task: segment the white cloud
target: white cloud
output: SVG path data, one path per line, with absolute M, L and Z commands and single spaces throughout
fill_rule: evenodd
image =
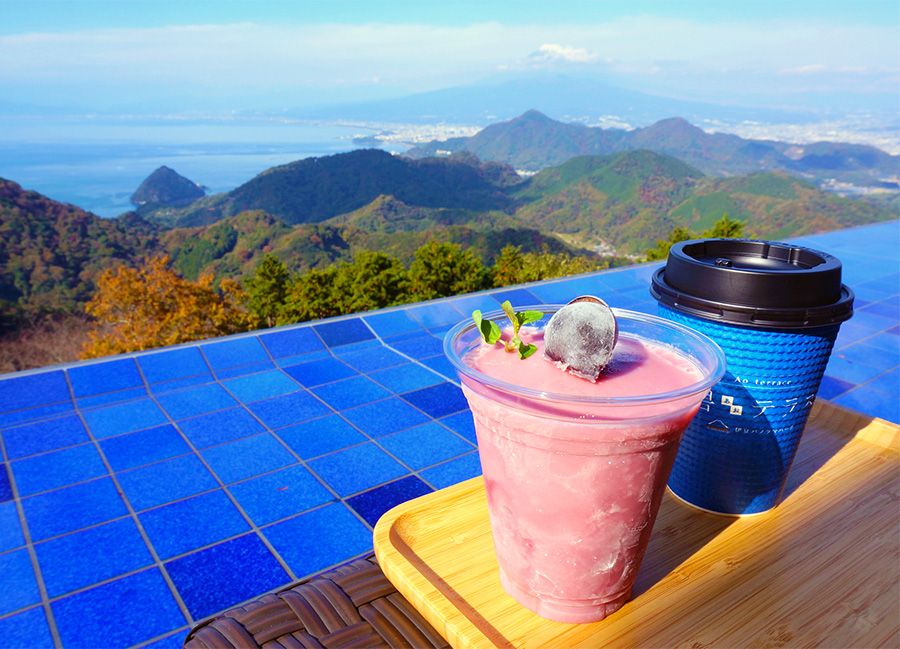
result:
M 588 63 L 597 61 L 599 57 L 586 49 L 550 43 L 539 46 L 538 50 L 529 54 L 529 59 L 550 62 Z

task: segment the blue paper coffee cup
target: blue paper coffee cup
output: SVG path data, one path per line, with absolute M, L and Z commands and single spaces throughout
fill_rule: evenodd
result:
M 748 514 L 764 512 L 777 505 L 841 323 L 852 316 L 853 293 L 841 281 L 841 261 L 823 252 L 777 242 L 724 239 L 686 241 L 672 246 L 666 265 L 654 274 L 650 291 L 659 302 L 659 314 L 703 333 L 718 343 L 726 355 L 727 367 L 725 377 L 711 389 L 683 437 L 668 485 L 676 496 L 694 506 L 717 513 Z

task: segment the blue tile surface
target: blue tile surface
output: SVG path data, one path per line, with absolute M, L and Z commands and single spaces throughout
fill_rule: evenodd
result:
M 95 437 L 103 438 L 161 425 L 168 422 L 166 416 L 151 399 L 141 399 L 134 401 L 85 411 L 83 414 L 88 426 Z
M 153 559 L 133 521 L 129 519 L 122 519 L 96 527 L 36 544 L 35 548 L 44 581 L 49 595 L 55 597 L 152 564 Z
M 342 416 L 365 433 L 372 437 L 379 437 L 423 423 L 430 419 L 425 414 L 398 398 L 391 398 L 367 404 L 343 411 Z
M 196 448 L 201 448 L 231 441 L 262 432 L 264 428 L 251 414 L 242 408 L 233 408 L 179 421 L 178 426 L 184 434 Z
M 0 588 L 0 615 L 21 609 L 41 601 L 41 597 L 37 584 L 34 571 L 28 551 L 25 548 L 0 555 L 0 573 L 3 577 L 3 588 Z
M 372 443 L 366 443 L 310 461 L 308 466 L 342 497 L 346 496 L 401 476 L 408 472 L 405 468 Z
M 55 645 L 49 630 L 46 616 L 42 607 L 36 607 L 5 618 L 0 618 L 0 635 L 3 639 L 5 644 L 11 649 L 52 649 Z
M 297 577 L 301 578 L 370 551 L 372 546 L 372 532 L 341 503 L 334 503 L 265 528 L 263 532 L 274 548 L 285 560 Z
M 205 385 L 192 387 L 163 394 L 157 397 L 159 403 L 172 418 L 177 420 L 191 417 L 236 406 L 237 402 L 220 385 L 213 383 Z
M 127 358 L 74 367 L 67 371 L 75 398 L 84 397 L 142 386 L 143 382 L 134 359 Z
M 201 376 L 211 378 L 210 370 L 198 348 L 194 347 L 186 347 L 138 356 L 137 361 L 148 383 L 155 383 L 166 382 L 187 377 Z
M 313 420 L 278 430 L 276 434 L 299 456 L 305 460 L 364 442 L 366 438 L 352 426 L 339 416 L 333 415 L 319 419 Z
M 233 379 L 223 382 L 226 389 L 243 402 L 248 403 L 282 395 L 297 391 L 301 387 L 298 383 L 279 370 L 270 370 Z
M 102 478 L 23 499 L 21 502 L 30 531 L 32 539 L 36 541 L 122 516 L 128 513 L 112 481 L 108 478 Z
M 0 504 L 0 552 L 4 552 L 24 545 L 25 541 L 22 531 L 15 502 L 7 501 Z
M 290 578 L 272 554 L 255 534 L 248 534 L 210 548 L 193 553 L 167 563 L 166 569 L 194 619 L 200 619 L 263 593 L 287 582 Z
M 298 392 L 250 404 L 248 408 L 269 428 L 276 429 L 306 420 L 331 414 L 330 410 L 320 401 L 307 392 L 299 391 Z
M 216 488 L 219 484 L 196 455 L 191 454 L 119 473 L 117 477 L 126 497 L 136 511 L 142 510 Z
M 189 447 L 175 428 L 170 425 L 165 425 L 100 441 L 101 447 L 110 465 L 114 471 L 121 471 L 183 454 L 190 451 Z
M 431 492 L 432 488 L 417 477 L 411 475 L 352 497 L 347 500 L 348 505 L 356 511 L 370 526 L 374 526 L 383 513 L 400 503 L 425 494 Z
M 271 434 L 265 433 L 206 449 L 201 453 L 217 476 L 225 483 L 230 483 L 294 463 L 296 459 Z
M 186 621 L 158 569 L 152 568 L 75 594 L 53 602 L 51 606 L 63 645 L 67 647 L 96 647 L 100 637 L 104 645 L 111 647 L 129 646 L 157 636 L 183 625 Z M 115 623 L 110 624 L 109 611 L 115 611 Z
M 261 526 L 299 513 L 321 504 L 334 500 L 334 496 L 313 477 L 308 470 L 296 465 L 282 470 L 232 485 L 228 488 L 256 525 Z
M 223 491 L 217 490 L 144 512 L 139 515 L 140 521 L 160 558 L 165 560 L 247 531 L 250 527 Z
M 64 647 L 88 646 L 99 636 L 116 647 L 151 642 L 160 649 L 177 646 L 196 620 L 371 550 L 371 526 L 386 508 L 410 498 L 481 474 L 473 423 L 453 368 L 443 354 L 442 333 L 475 310 L 496 310 L 505 297 L 515 302 L 567 302 L 576 294 L 597 293 L 613 304 L 652 313 L 657 309 L 647 290 L 653 263 L 323 321 L 27 374 L 0 377 L 0 431 L 4 455 L 0 468 L 0 555 L 25 589 L 1 595 L 0 638 L 27 638 L 32 646 L 51 645 L 50 626 L 56 625 Z M 834 253 L 844 262 L 845 280 L 857 293 L 856 314 L 842 328 L 818 396 L 900 423 L 900 286 L 896 244 L 900 237 L 900 221 L 799 238 L 797 242 Z M 30 558 L 36 556 L 52 600 L 40 602 Z M 152 556 L 162 556 L 172 583 L 152 563 Z M 191 617 L 183 616 L 175 594 L 183 598 Z M 27 522 L 31 538 L 27 540 L 19 516 Z M 117 610 L 115 626 L 109 620 L 110 606 Z M 115 481 L 105 475 L 111 464 Z
M 23 497 L 103 475 L 107 473 L 106 467 L 93 444 L 82 444 L 82 445 L 14 461 L 11 465 L 20 496 Z

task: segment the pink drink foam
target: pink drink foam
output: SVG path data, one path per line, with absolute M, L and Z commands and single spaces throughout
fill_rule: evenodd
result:
M 511 397 L 465 377 L 462 384 L 474 416 L 502 585 L 517 601 L 542 616 L 562 622 L 595 622 L 616 610 L 627 600 L 649 537 L 681 434 L 697 410 L 701 395 L 652 406 L 568 403 Z M 500 381 L 553 393 L 599 398 L 647 395 L 694 385 L 703 377 L 695 363 L 672 349 L 634 337 L 621 337 L 612 363 L 596 384 L 570 375 L 543 357 L 543 343 L 540 334 L 529 337 L 539 349 L 532 359 L 524 361 L 499 346 L 483 345 L 466 355 L 464 363 Z

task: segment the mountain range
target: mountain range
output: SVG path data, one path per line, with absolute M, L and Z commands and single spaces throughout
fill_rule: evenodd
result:
M 834 179 L 862 185 L 870 185 L 900 176 L 900 157 L 870 146 L 831 142 L 801 145 L 771 140 L 751 140 L 724 133 L 708 133 L 682 118 L 667 118 L 646 127 L 632 130 L 593 127 L 557 121 L 536 110 L 530 110 L 515 118 L 488 126 L 472 136 L 432 142 L 411 148 L 405 155 L 417 159 L 463 151 L 472 153 L 483 160 L 505 163 L 521 170 L 532 171 L 560 164 L 578 155 L 605 155 L 632 150 L 645 149 L 675 157 L 710 175 L 736 175 L 762 171 L 782 171 L 812 180 Z

